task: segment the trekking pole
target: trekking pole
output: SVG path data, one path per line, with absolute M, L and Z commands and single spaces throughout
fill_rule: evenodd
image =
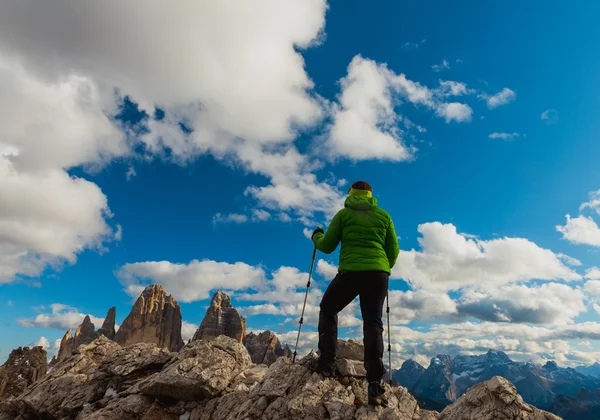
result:
M 389 365 L 389 382 L 391 386 L 393 385 L 392 370 L 391 348 L 391 339 L 390 318 L 389 296 L 389 290 L 388 290 L 386 298 L 386 303 L 387 305 L 386 310 L 387 314 L 388 338 L 388 343 Z
M 292 363 L 295 363 L 300 334 L 303 323 L 303 318 L 305 310 L 309 289 L 311 284 L 312 274 L 316 257 L 317 249 L 315 245 L 313 253 L 311 265 L 307 285 L 301 317 L 299 323 L 299 328 L 295 348 L 294 350 Z

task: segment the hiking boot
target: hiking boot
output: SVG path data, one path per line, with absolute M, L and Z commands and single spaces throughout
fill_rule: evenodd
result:
M 379 380 L 373 382 L 369 382 L 368 387 L 368 401 L 369 405 L 379 405 L 385 407 L 387 407 L 388 402 L 385 396 L 385 389 Z
M 309 369 L 313 371 L 321 374 L 325 377 L 331 377 L 335 376 L 337 371 L 335 361 L 330 361 L 319 358 L 308 366 Z

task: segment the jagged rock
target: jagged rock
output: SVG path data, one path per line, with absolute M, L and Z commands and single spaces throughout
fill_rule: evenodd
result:
M 507 379 L 497 376 L 486 382 L 481 383 L 473 387 L 463 396 L 454 403 L 443 410 L 440 416 L 440 420 L 461 420 L 465 418 L 483 420 L 493 420 L 501 418 L 510 419 L 545 420 L 560 420 L 560 418 L 550 413 L 538 409 L 524 402 L 522 398 L 517 392 L 516 387 Z
M 364 362 L 356 360 L 344 359 L 338 359 L 336 362 L 336 367 L 338 371 L 341 376 L 347 376 L 358 377 L 362 378 L 366 377 L 366 370 L 364 366 Z
M 171 353 L 152 344 L 140 343 L 123 348 L 103 336 L 87 346 L 81 346 L 75 353 L 20 396 L 0 403 L 0 420 L 120 420 L 127 419 L 150 420 L 249 420 L 253 419 L 314 420 L 334 419 L 341 420 L 442 420 L 475 419 L 555 420 L 559 418 L 525 404 L 513 385 L 501 377 L 474 387 L 441 414 L 420 409 L 416 401 L 406 388 L 385 386 L 388 407 L 367 406 L 367 383 L 365 379 L 350 376 L 325 378 L 311 369 L 317 359 L 313 352 L 295 364 L 283 356 L 270 366 L 252 364 L 246 348 L 234 339 L 222 335 L 210 341 L 200 340 L 187 345 L 178 353 Z M 360 361 L 343 359 L 352 364 L 360 364 Z
M 31 348 L 27 347 L 23 348 L 20 347 L 12 351 L 4 365 L 0 369 L 0 401 L 12 396 L 18 396 L 30 385 L 36 382 L 46 374 L 47 370 L 47 353 L 41 346 Z
M 243 342 L 249 353 L 253 363 L 258 364 L 265 364 L 268 366 L 275 362 L 277 358 L 283 356 L 284 353 L 279 340 L 275 334 L 270 331 L 265 331 L 257 335 L 252 332 L 243 338 Z
M 348 340 L 344 340 L 338 339 L 337 343 L 337 347 L 336 354 L 337 358 L 362 361 L 364 360 L 364 345 L 359 341 L 352 338 Z
M 57 356 L 53 358 L 49 365 L 53 367 L 57 364 L 67 359 L 79 346 L 88 344 L 103 335 L 111 340 L 115 338 L 115 324 L 116 308 L 109 308 L 109 310 L 101 328 L 95 332 L 95 327 L 91 320 L 89 315 L 86 315 L 83 321 L 78 327 L 73 335 L 72 330 L 68 330 L 61 340 L 60 347 Z
M 393 379 L 397 381 L 400 385 L 404 386 L 411 391 L 420 379 L 425 372 L 426 369 L 421 365 L 413 360 L 408 359 L 404 362 L 399 370 L 394 372 Z
M 170 397 L 178 400 L 191 401 L 206 398 L 212 398 L 224 391 L 237 375 L 251 365 L 251 359 L 245 347 L 235 340 L 225 336 L 220 336 L 208 342 L 204 340 L 195 341 L 181 349 L 177 357 L 160 372 L 152 377 L 140 387 L 142 394 L 158 397 Z
M 225 293 L 218 291 L 212 298 L 210 307 L 208 308 L 205 316 L 199 328 L 191 341 L 202 340 L 209 340 L 217 337 L 223 335 L 230 337 L 241 343 L 245 337 L 246 325 L 246 321 L 233 307 L 229 296 Z
M 174 298 L 166 293 L 161 285 L 149 285 L 142 293 L 135 303 L 130 313 L 123 322 L 115 336 L 115 341 L 121 345 L 126 346 L 137 343 L 153 343 L 161 347 L 165 347 L 172 351 L 177 351 L 182 348 L 184 344 L 181 335 L 181 329 L 182 323 L 180 307 Z
M 116 307 L 111 307 L 108 311 L 105 319 L 102 326 L 98 331 L 98 336 L 103 335 L 109 339 L 114 340 L 116 334 L 115 329 L 116 311 Z
M 287 343 L 283 349 L 283 356 L 291 359 L 293 357 L 293 353 L 289 346 L 288 347 Z
M 57 354 L 57 363 L 67 359 L 72 353 L 73 347 L 73 340 L 72 331 L 70 328 L 63 337 L 61 341 L 59 350 Z

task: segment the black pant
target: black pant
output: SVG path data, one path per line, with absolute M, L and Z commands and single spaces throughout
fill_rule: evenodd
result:
M 383 339 L 383 325 L 382 320 L 383 304 L 387 295 L 389 274 L 379 271 L 363 271 L 361 272 L 352 272 L 338 273 L 327 288 L 320 305 L 319 326 L 319 344 L 320 356 L 324 362 L 333 361 L 336 353 L 338 313 L 346 307 L 357 295 L 360 299 L 360 304 L 363 321 L 364 347 L 364 365 L 367 372 L 367 381 L 379 381 L 386 372 L 382 360 L 384 348 Z

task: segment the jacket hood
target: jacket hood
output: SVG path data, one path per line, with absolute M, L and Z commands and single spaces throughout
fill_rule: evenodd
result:
M 344 206 L 356 210 L 370 210 L 375 208 L 378 206 L 378 202 L 376 198 L 372 197 L 362 196 L 352 195 L 354 196 L 348 196 L 345 201 Z

